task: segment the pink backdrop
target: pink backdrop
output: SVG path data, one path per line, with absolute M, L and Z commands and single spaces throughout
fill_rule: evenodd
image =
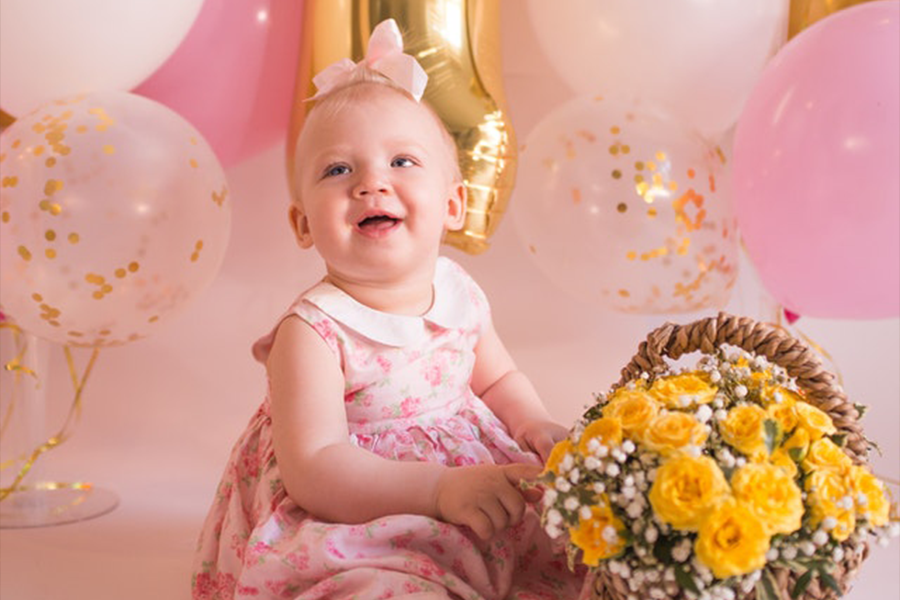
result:
M 288 199 L 283 170 L 283 148 L 276 147 L 228 170 L 235 204 L 232 237 L 223 268 L 211 288 L 184 314 L 155 336 L 121 348 L 103 351 L 88 387 L 83 418 L 73 438 L 44 461 L 42 474 L 49 480 L 87 480 L 116 491 L 122 503 L 112 513 L 89 521 L 50 528 L 0 531 L 0 596 L 9 600 L 56 598 L 87 599 L 177 600 L 189 598 L 189 566 L 195 540 L 230 448 L 263 396 L 264 370 L 250 359 L 249 344 L 266 330 L 294 295 L 321 276 L 321 267 L 314 254 L 296 249 L 285 218 Z M 645 333 L 664 319 L 610 313 L 579 303 L 554 289 L 530 261 L 508 214 L 487 253 L 475 258 L 448 248 L 445 253 L 464 264 L 480 282 L 493 302 L 496 324 L 522 369 L 531 376 L 554 415 L 564 423 L 573 421 L 594 393 L 611 385 Z M 900 374 L 900 319 L 863 322 L 802 319 L 799 328 L 831 353 L 852 399 L 872 406 L 865 422 L 868 436 L 881 445 L 884 457 L 872 456 L 875 473 L 894 479 L 900 478 Z M 525 10 L 512 9 L 506 0 L 502 20 L 504 72 L 512 119 L 522 142 L 542 116 L 571 95 L 541 54 Z M 848 599 L 900 598 L 900 540 L 885 549 L 875 547 Z M 766 319 L 769 305 L 751 270 L 745 268 L 728 309 Z M 61 352 L 52 351 L 53 418 L 67 406 L 71 390 Z

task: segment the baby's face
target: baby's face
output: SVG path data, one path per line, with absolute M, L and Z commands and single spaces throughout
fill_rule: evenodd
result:
M 394 278 L 432 269 L 444 230 L 462 227 L 466 192 L 455 174 L 454 157 L 437 120 L 427 109 L 396 91 L 379 84 L 362 84 L 366 90 L 355 90 L 362 95 L 340 106 L 312 112 L 299 139 L 297 157 L 301 161 L 297 173 L 299 201 L 292 210 L 292 221 L 301 246 L 315 245 L 333 277 L 370 281 Z

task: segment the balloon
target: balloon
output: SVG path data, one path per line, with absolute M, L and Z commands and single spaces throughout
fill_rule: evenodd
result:
M 0 163 L 3 175 L 0 194 L 0 309 L 26 331 L 56 343 L 95 347 L 119 345 L 147 335 L 178 312 L 213 280 L 223 258 L 229 233 L 231 206 L 224 173 L 209 145 L 182 117 L 156 102 L 127 92 L 109 91 L 71 97 L 50 103 L 18 119 L 0 135 Z
M 736 214 L 747 252 L 768 292 L 790 311 L 807 316 L 831 318 L 883 318 L 900 316 L 900 48 L 900 1 L 870 2 L 838 12 L 814 25 L 789 42 L 765 70 L 740 117 L 734 141 L 734 171 Z
M 514 181 L 517 152 L 514 132 L 506 111 L 500 71 L 499 32 L 499 5 L 493 2 L 448 3 L 441 0 L 360 0 L 338 3 L 327 0 L 307 0 L 291 123 L 287 146 L 287 170 L 294 198 L 295 146 L 310 103 L 304 101 L 316 93 L 311 78 L 328 65 L 343 58 L 359 61 L 364 54 L 371 30 L 384 19 L 395 18 L 404 37 L 405 52 L 417 57 L 430 79 L 424 97 L 436 111 L 456 141 L 463 178 L 467 185 L 468 199 L 466 220 L 462 230 L 447 233 L 446 242 L 469 253 L 476 254 L 488 249 L 488 240 L 495 231 L 506 208 Z
M 790 11 L 788 35 L 790 40 L 801 31 L 818 21 L 842 9 L 865 2 L 870 0 L 790 0 Z
M 301 21 L 302 3 L 294 0 L 206 0 L 198 18 L 183 42 L 165 64 L 134 92 L 165 104 L 189 120 L 211 144 L 224 166 L 231 166 L 281 140 L 287 131 L 297 60 Z
M 678 121 L 660 110 L 622 99 L 582 96 L 569 101 L 547 115 L 530 134 L 522 152 L 522 166 L 514 200 L 513 219 L 533 261 L 558 287 L 586 301 L 623 312 L 649 314 L 676 313 L 725 306 L 736 278 L 738 262 L 736 234 L 729 201 L 728 157 L 723 149 L 709 144 Z
M 745 100 L 764 65 L 785 41 L 789 0 L 602 0 L 567 0 L 563 2 L 529 0 L 527 6 L 540 46 L 563 80 L 578 94 L 590 94 L 611 90 L 668 106 L 675 117 L 698 128 L 704 135 L 715 136 L 729 129 L 735 122 Z
M 41 104 L 67 95 L 98 90 L 129 90 L 146 78 L 168 58 L 185 36 L 199 13 L 202 0 L 160 0 L 152 2 L 123 2 L 119 0 L 43 0 L 36 2 L 25 0 L 3 0 L 0 4 L 0 106 L 14 116 L 19 116 Z

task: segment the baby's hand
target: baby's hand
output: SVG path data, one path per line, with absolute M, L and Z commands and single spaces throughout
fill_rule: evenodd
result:
M 536 478 L 541 470 L 540 466 L 521 464 L 505 465 L 484 465 L 449 468 L 442 474 L 437 484 L 435 505 L 439 518 L 453 524 L 469 526 L 481 539 L 486 540 L 507 527 L 518 523 L 523 517 L 526 507 L 526 501 L 536 501 L 541 494 L 536 490 L 523 491 L 519 486 L 520 480 Z
M 569 431 L 559 424 L 549 421 L 528 421 L 521 426 L 515 434 L 516 442 L 524 449 L 533 451 L 539 455 L 542 462 L 546 462 L 555 444 L 567 437 Z

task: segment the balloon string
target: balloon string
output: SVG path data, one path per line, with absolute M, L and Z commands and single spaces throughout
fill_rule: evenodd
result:
M 23 362 L 27 351 L 27 342 L 22 335 L 21 329 L 12 323 L 0 322 L 0 329 L 10 329 L 13 336 L 13 341 L 16 349 L 16 353 L 14 357 L 3 366 L 5 370 L 13 373 L 14 379 L 10 401 L 0 426 L 0 438 L 3 438 L 11 421 L 15 406 L 18 401 L 19 386 L 22 374 L 29 374 L 37 380 L 37 375 L 34 370 L 24 366 Z M 38 381 L 35 385 L 41 385 Z M 0 465 L 0 469 L 4 468 Z
M 84 372 L 80 379 L 77 373 L 73 356 L 69 346 L 64 346 L 64 351 L 75 392 L 74 398 L 62 428 L 45 442 L 36 447 L 29 456 L 4 463 L 0 466 L 0 470 L 6 469 L 19 460 L 26 459 L 13 482 L 8 486 L 0 488 L 0 503 L 12 493 L 21 489 L 20 484 L 30 471 L 40 456 L 65 442 L 71 435 L 74 425 L 80 418 L 82 407 L 82 394 L 99 352 L 99 348 L 94 348 L 89 359 Z

